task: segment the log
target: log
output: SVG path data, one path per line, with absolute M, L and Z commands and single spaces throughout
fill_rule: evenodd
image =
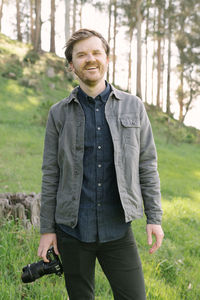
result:
M 22 224 L 27 228 L 31 228 L 31 224 L 35 227 L 39 227 L 40 225 L 40 208 L 41 196 L 40 194 L 32 193 L 28 194 L 22 193 L 13 193 L 15 194 L 7 193 L 3 193 L 5 194 L 0 194 L 0 220 L 5 219 L 10 219 L 11 217 L 15 220 L 21 220 Z

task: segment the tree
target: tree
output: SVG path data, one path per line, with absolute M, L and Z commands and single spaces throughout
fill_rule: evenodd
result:
M 22 41 L 22 37 L 21 26 L 21 19 L 20 4 L 20 0 L 16 0 L 16 8 L 17 16 L 16 14 L 17 22 L 17 39 L 18 41 Z
M 171 102 L 170 98 L 171 82 L 171 52 L 172 36 L 172 32 L 174 17 L 174 6 L 172 2 L 172 0 L 169 0 L 167 12 L 168 26 L 167 34 L 168 42 L 168 56 L 167 75 L 167 89 L 166 106 L 166 110 L 167 114 L 170 114 L 171 112 L 170 108 Z
M 141 38 L 141 34 L 142 18 L 142 14 L 141 10 L 142 0 L 137 0 L 136 4 L 136 8 L 137 28 L 137 73 L 136 90 L 136 95 L 141 98 L 142 98 L 141 83 L 141 74 L 142 56 L 142 49 L 141 42 L 142 44 Z
M 69 40 L 70 36 L 70 5 L 71 1 L 69 0 L 65 0 L 65 41 L 67 42 Z
M 177 66 L 179 77 L 180 83 L 177 89 L 177 97 L 179 105 L 179 121 L 183 122 L 187 113 L 190 108 L 193 101 L 199 94 L 199 88 L 200 82 L 199 78 L 200 52 L 200 42 L 199 38 L 200 32 L 199 26 L 200 16 L 200 3 L 193 0 L 187 0 L 179 1 L 177 20 L 178 29 L 176 32 L 176 44 L 179 54 L 179 62 Z M 189 91 L 187 91 L 185 87 L 187 87 Z
M 155 2 L 155 6 L 156 4 L 158 10 L 157 21 L 157 61 L 157 93 L 156 102 L 156 106 L 160 107 L 161 105 L 160 93 L 161 87 L 161 80 L 162 62 L 162 58 L 161 45 L 162 39 L 164 35 L 164 30 L 162 22 L 162 19 L 164 14 L 165 0 L 156 0 Z
M 34 23 L 35 25 L 34 13 L 35 9 L 34 4 L 34 0 L 30 0 L 29 4 L 30 6 L 30 36 L 31 44 L 34 45 L 35 36 L 35 32 Z
M 114 13 L 114 17 L 113 34 L 113 76 L 112 83 L 115 84 L 115 80 L 116 68 L 116 43 L 117 27 L 117 0 L 113 0 Z
M 145 17 L 146 21 L 145 36 L 145 49 L 146 47 L 145 56 L 145 94 L 144 99 L 146 103 L 147 101 L 147 87 L 148 85 L 147 81 L 148 69 L 148 43 L 149 27 L 150 12 L 150 8 L 151 4 L 150 0 L 146 0 L 145 7 L 146 12 Z
M 108 17 L 109 17 L 108 32 L 108 38 L 107 40 L 109 45 L 110 45 L 111 37 L 111 24 L 112 8 L 112 0 L 109 0 L 108 10 L 109 14 Z M 107 76 L 107 80 L 109 83 L 110 70 L 109 65 L 108 63 Z
M 51 19 L 50 17 L 51 25 L 50 40 L 50 52 L 55 53 L 55 0 L 51 0 Z
M 35 16 L 36 14 L 35 23 L 35 33 L 34 46 L 34 50 L 38 52 L 41 51 L 41 24 L 42 26 L 41 17 L 41 0 L 35 0 Z
M 72 32 L 73 34 L 76 30 L 76 23 L 77 9 L 77 0 L 73 0 L 73 23 Z
M 1 24 L 3 13 L 4 0 L 1 0 L 0 11 L 0 33 L 1 31 Z

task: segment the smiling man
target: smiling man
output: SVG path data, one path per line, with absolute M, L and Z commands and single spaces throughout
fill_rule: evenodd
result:
M 56 104 L 50 109 L 46 131 L 43 164 L 42 197 L 41 202 L 41 238 L 37 254 L 47 262 L 46 253 L 49 247 L 53 245 L 56 253 L 61 255 L 64 271 L 67 291 L 71 300 L 95 300 L 94 285 L 95 263 L 97 258 L 111 286 L 115 300 L 146 300 L 143 274 L 135 240 L 131 228 L 131 222 L 135 219 L 142 217 L 144 211 L 147 218 L 147 236 L 148 244 L 152 245 L 152 234 L 157 240 L 148 252 L 154 253 L 161 245 L 164 234 L 161 227 L 162 212 L 160 198 L 160 184 L 157 169 L 157 156 L 150 123 L 142 101 L 136 97 L 118 90 L 104 80 L 104 76 L 107 70 L 109 59 L 109 46 L 101 34 L 95 31 L 87 29 L 81 29 L 73 34 L 66 45 L 65 55 L 72 71 L 78 76 L 79 86 L 75 88 L 69 96 Z

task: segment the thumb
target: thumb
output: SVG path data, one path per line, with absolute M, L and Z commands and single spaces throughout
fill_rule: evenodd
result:
M 58 255 L 59 255 L 59 253 L 57 245 L 57 241 L 54 241 L 53 245 L 55 253 Z

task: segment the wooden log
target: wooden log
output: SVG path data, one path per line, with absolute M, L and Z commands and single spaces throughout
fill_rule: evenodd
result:
M 40 223 L 40 217 L 39 219 L 40 211 L 40 202 L 41 198 L 40 194 L 32 193 L 28 194 L 22 193 L 13 193 L 15 194 L 7 193 L 3 193 L 5 194 L 0 194 L 0 219 L 8 219 L 12 216 L 15 220 L 21 220 L 23 225 L 28 228 L 30 228 L 31 224 L 36 227 L 39 227 Z

